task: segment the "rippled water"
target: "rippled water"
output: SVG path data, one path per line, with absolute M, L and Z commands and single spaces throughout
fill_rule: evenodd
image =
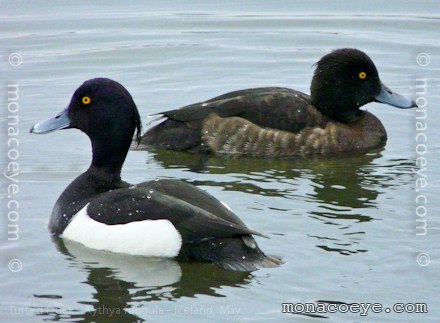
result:
M 324 317 L 339 321 L 440 321 L 439 274 L 440 238 L 438 228 L 440 182 L 438 173 L 439 75 L 439 15 L 437 1 L 403 1 L 386 3 L 382 1 L 327 3 L 323 1 L 296 3 L 289 1 L 193 1 L 184 2 L 169 1 L 117 3 L 80 1 L 62 7 L 50 1 L 27 2 L 17 1 L 0 4 L 0 27 L 2 88 L 2 172 L 6 172 L 10 159 L 7 145 L 8 85 L 18 84 L 19 126 L 19 192 L 11 197 L 7 190 L 12 180 L 2 177 L 1 300 L 0 322 L 81 321 L 109 322 L 215 320 L 243 320 L 264 321 L 293 319 L 311 321 Z M 288 86 L 308 93 L 314 62 L 330 50 L 341 47 L 355 47 L 365 51 L 374 59 L 384 83 L 399 92 L 426 102 L 426 120 L 416 120 L 422 115 L 414 110 L 400 110 L 374 103 L 367 106 L 385 125 L 390 139 L 384 149 L 366 155 L 288 160 L 238 159 L 194 156 L 187 153 L 131 151 L 123 169 L 123 178 L 134 183 L 155 178 L 179 178 L 197 185 L 225 202 L 251 227 L 269 235 L 271 239 L 257 239 L 266 253 L 280 255 L 286 262 L 281 268 L 256 271 L 250 274 L 225 272 L 205 264 L 189 264 L 108 254 L 53 240 L 47 229 L 48 216 L 58 195 L 90 162 L 90 147 L 86 136 L 72 130 L 41 136 L 29 135 L 31 124 L 53 115 L 65 107 L 76 87 L 89 77 L 104 76 L 113 78 L 127 87 L 134 97 L 145 123 L 149 114 L 203 100 L 228 91 L 256 86 Z M 429 314 L 371 313 L 366 317 L 348 313 L 323 314 L 313 317 L 281 313 L 281 302 L 319 302 L 335 303 L 371 302 L 390 307 L 395 303 L 426 302 Z M 418 174 L 413 171 L 418 156 L 416 133 L 423 133 L 427 136 L 426 170 Z M 427 233 L 418 227 L 416 207 L 422 205 L 420 195 L 426 196 Z M 8 202 L 15 197 L 19 204 L 18 219 L 8 218 Z M 7 225 L 19 224 L 19 240 L 8 241 Z M 426 188 L 417 188 L 416 181 L 426 175 Z M 427 123 L 427 130 L 416 131 L 416 121 Z M 418 79 L 426 79 L 426 93 L 415 86 L 424 83 Z

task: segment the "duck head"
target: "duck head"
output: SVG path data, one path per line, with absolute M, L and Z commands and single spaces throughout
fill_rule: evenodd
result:
M 356 49 L 338 49 L 324 56 L 317 62 L 311 86 L 311 102 L 318 110 L 336 120 L 342 122 L 351 122 L 356 120 L 359 115 L 359 108 L 366 104 L 374 101 L 384 103 L 399 108 L 411 108 L 417 106 L 414 101 L 391 90 L 381 82 L 376 68 L 373 62 L 368 55 L 361 51 Z
M 93 154 L 93 160 L 92 165 L 99 167 L 115 168 L 120 170 L 136 130 L 136 138 L 139 142 L 141 129 L 141 120 L 136 106 L 130 94 L 121 84 L 106 78 L 96 78 L 84 82 L 74 93 L 71 100 L 66 109 L 49 119 L 36 124 L 31 128 L 30 133 L 43 134 L 63 129 L 76 128 L 86 133 L 92 142 Z

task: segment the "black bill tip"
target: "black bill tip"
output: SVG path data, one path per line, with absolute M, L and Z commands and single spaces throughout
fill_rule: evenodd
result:
M 405 109 L 417 107 L 417 105 L 414 100 L 412 100 L 409 98 L 405 96 L 399 94 L 393 91 L 386 86 L 382 83 L 382 86 L 380 91 L 378 95 L 376 95 L 374 99 L 378 102 L 387 104 L 401 109 Z

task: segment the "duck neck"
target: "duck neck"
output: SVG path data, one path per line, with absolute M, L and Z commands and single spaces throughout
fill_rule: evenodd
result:
M 311 95 L 311 101 L 312 105 L 316 107 L 320 112 L 336 121 L 344 123 L 351 123 L 356 121 L 362 117 L 362 110 L 359 110 L 359 107 L 354 103 L 352 104 L 341 99 L 335 100 L 337 104 L 332 104 L 326 101 L 323 97 L 319 96 L 315 96 Z
M 92 142 L 93 159 L 90 167 L 113 176 L 120 176 L 121 169 L 124 162 L 126 158 L 129 148 L 130 148 L 131 138 L 127 139 L 118 141 L 112 140 L 110 136 L 109 138 L 105 138 L 94 140 Z

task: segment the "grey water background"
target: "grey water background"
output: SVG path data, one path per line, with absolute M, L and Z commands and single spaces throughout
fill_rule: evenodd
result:
M 7 173 L 14 147 L 8 147 L 8 116 L 19 116 L 18 194 L 7 193 L 11 180 L 2 175 L 1 216 L 0 322 L 79 321 L 116 322 L 153 321 L 322 321 L 323 316 L 337 322 L 440 322 L 439 240 L 440 186 L 438 169 L 439 141 L 439 3 L 435 1 L 337 1 L 192 1 L 134 1 L 123 3 L 115 1 L 77 1 L 64 4 L 50 1 L 5 1 L 0 4 L 1 84 L 1 171 Z M 281 268 L 260 270 L 249 274 L 225 272 L 205 264 L 184 264 L 169 260 L 156 260 L 109 254 L 50 239 L 47 225 L 52 206 L 64 188 L 89 165 L 91 158 L 90 144 L 86 136 L 75 130 L 63 131 L 43 136 L 29 135 L 29 128 L 36 122 L 52 116 L 66 106 L 74 90 L 86 79 L 103 75 L 119 81 L 131 92 L 143 118 L 145 130 L 149 114 L 207 99 L 232 90 L 261 86 L 288 86 L 308 93 L 314 64 L 325 53 L 340 47 L 355 47 L 369 53 L 378 68 L 382 81 L 400 93 L 412 96 L 425 106 L 426 118 L 417 120 L 424 114 L 415 110 L 401 110 L 375 103 L 364 107 L 380 118 L 387 130 L 389 139 L 385 149 L 364 155 L 284 160 L 239 159 L 195 156 L 184 153 L 134 150 L 129 152 L 122 174 L 124 179 L 133 183 L 158 178 L 178 178 L 197 185 L 228 204 L 250 227 L 270 235 L 271 239 L 257 238 L 264 252 L 282 256 L 286 263 Z M 385 308 L 397 303 L 427 303 L 429 314 L 368 313 L 364 318 L 357 313 L 320 314 L 315 316 L 281 314 L 281 302 L 319 302 L 331 303 L 382 303 Z M 18 240 L 8 240 L 8 225 L 19 225 Z M 17 84 L 19 89 L 17 101 L 8 92 L 8 86 Z M 417 157 L 424 157 L 427 164 L 417 174 Z M 15 114 L 7 110 L 11 101 L 20 108 Z M 426 124 L 427 130 L 416 130 L 417 121 Z M 16 204 L 7 204 L 12 200 L 19 202 L 17 213 L 10 214 Z M 426 79 L 425 91 L 415 86 L 425 83 L 417 79 Z M 422 218 L 426 220 L 426 233 L 420 227 Z

